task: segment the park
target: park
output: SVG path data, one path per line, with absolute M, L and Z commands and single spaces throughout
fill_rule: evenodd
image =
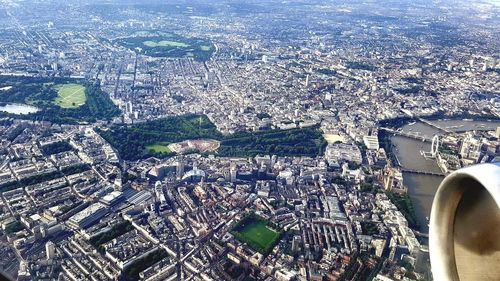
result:
M 177 34 L 169 33 L 158 33 L 148 36 L 145 34 L 141 34 L 141 36 L 136 36 L 116 39 L 115 42 L 136 52 L 141 54 L 153 57 L 178 58 L 185 58 L 189 57 L 199 61 L 208 61 L 215 49 L 209 41 L 199 38 L 185 37 Z
M 231 232 L 239 241 L 245 243 L 253 249 L 263 254 L 269 253 L 279 240 L 281 233 L 278 231 L 270 227 L 268 222 L 263 218 L 257 215 L 253 214 L 249 214 L 234 226 Z
M 86 103 L 85 86 L 78 84 L 58 84 L 53 87 L 57 92 L 58 95 L 54 102 L 62 108 L 76 108 L 81 106 Z

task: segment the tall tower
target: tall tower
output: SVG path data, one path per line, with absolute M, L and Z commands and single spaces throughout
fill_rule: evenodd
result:
M 177 177 L 178 179 L 182 179 L 182 177 L 184 173 L 184 161 L 182 157 L 183 156 L 181 156 L 178 161 L 177 163 L 177 167 L 176 171 Z
M 131 101 L 128 101 L 126 104 L 126 113 L 128 114 L 132 114 L 133 112 L 133 105 Z
M 436 135 L 432 138 L 431 153 L 432 157 L 436 157 L 438 153 L 439 149 L 439 137 L 440 136 Z
M 237 178 L 237 165 L 235 163 L 231 163 L 230 168 L 230 180 L 232 183 L 236 182 Z
M 46 253 L 47 260 L 51 260 L 55 258 L 55 246 L 53 242 L 52 241 L 48 241 L 45 245 Z

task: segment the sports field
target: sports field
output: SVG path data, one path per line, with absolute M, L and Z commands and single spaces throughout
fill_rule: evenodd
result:
M 79 84 L 59 84 L 54 86 L 54 89 L 57 91 L 58 95 L 54 102 L 62 108 L 76 108 L 86 103 L 85 87 Z
M 147 149 L 155 153 L 170 153 L 172 152 L 170 148 L 168 147 L 169 143 L 159 142 L 161 143 L 157 143 L 150 145 L 145 146 L 146 148 Z
M 246 218 L 243 222 L 234 229 L 233 228 L 233 233 L 237 239 L 238 239 L 242 242 L 246 243 L 255 250 L 264 253 L 268 252 L 276 243 L 279 238 L 280 234 L 279 232 L 273 230 L 268 227 L 266 221 L 258 219 L 250 218 Z

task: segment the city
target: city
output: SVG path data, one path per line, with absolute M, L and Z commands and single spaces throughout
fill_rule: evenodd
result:
M 435 192 L 445 176 L 470 164 L 500 162 L 500 5 L 494 1 L 383 1 L 204 1 L 32 1 L 0 0 L 0 271 L 15 280 L 433 280 L 429 259 L 429 217 Z

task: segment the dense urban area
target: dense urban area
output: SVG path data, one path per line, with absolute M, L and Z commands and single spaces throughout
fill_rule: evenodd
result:
M 0 0 L 0 272 L 16 280 L 432 280 L 428 248 L 428 219 L 433 196 L 443 176 L 464 166 L 500 160 L 500 8 L 498 1 L 330 1 L 326 0 L 176 1 L 82 1 Z

